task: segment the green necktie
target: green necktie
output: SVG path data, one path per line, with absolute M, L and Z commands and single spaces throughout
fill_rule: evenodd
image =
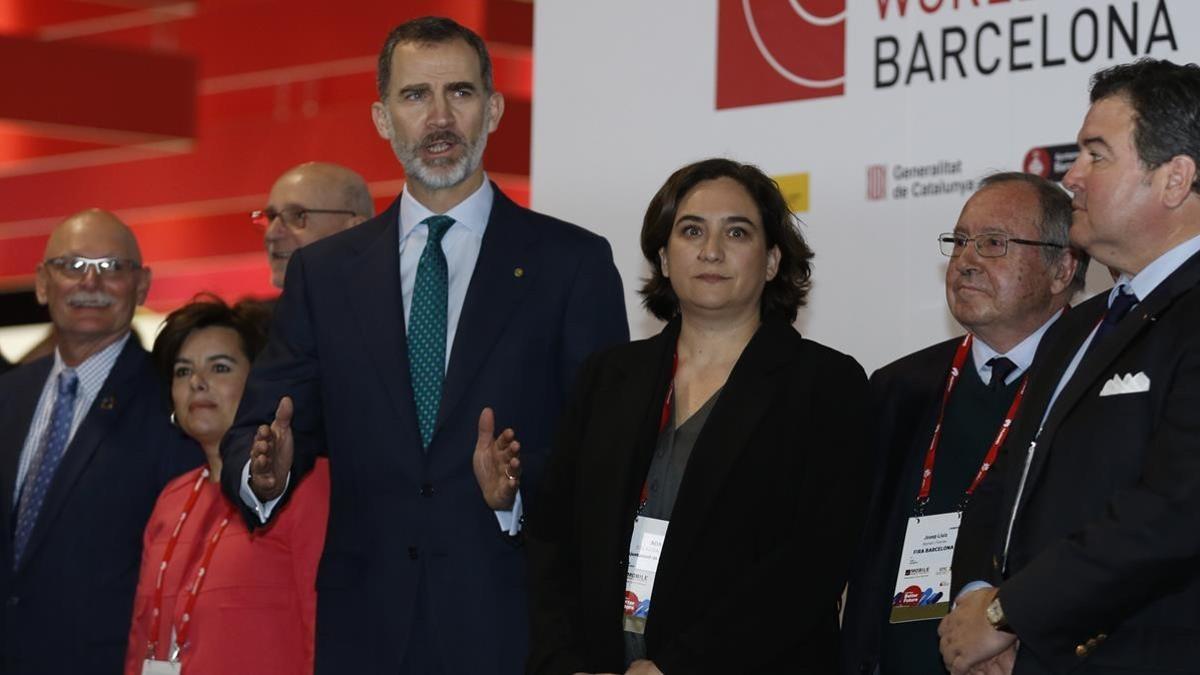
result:
M 438 414 L 444 376 L 447 327 L 448 281 L 447 261 L 441 246 L 442 237 L 455 221 L 450 216 L 436 215 L 422 221 L 428 228 L 427 240 L 418 263 L 407 334 L 408 353 L 411 379 L 423 449 L 429 448 Z

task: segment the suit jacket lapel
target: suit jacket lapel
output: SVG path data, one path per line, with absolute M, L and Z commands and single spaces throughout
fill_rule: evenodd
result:
M 30 429 L 40 395 L 53 364 L 53 358 L 46 358 L 18 369 L 9 378 L 20 378 L 7 393 L 11 396 L 0 424 L 0 524 L 0 529 L 6 537 L 10 535 L 17 475 L 21 454 Z
M 83 411 L 84 417 L 66 450 L 52 480 L 28 543 L 24 560 L 32 560 L 40 544 L 52 529 L 54 521 L 66 502 L 80 476 L 103 441 L 109 436 L 109 432 L 128 404 L 127 396 L 137 388 L 132 383 L 149 365 L 146 353 L 135 337 L 130 337 L 88 411 Z M 113 451 L 120 452 L 122 448 L 114 448 Z
M 519 212 L 517 207 L 494 186 L 494 203 L 461 313 L 444 383 L 435 435 L 452 413 L 478 371 L 489 357 L 491 347 L 508 324 L 515 307 L 533 285 L 539 283 L 537 269 L 529 255 L 536 234 Z
M 768 321 L 763 324 L 747 346 L 731 372 L 693 448 L 674 507 L 669 531 L 656 578 L 667 585 L 682 575 L 675 570 L 685 564 L 692 544 L 704 529 L 708 511 L 717 507 L 723 486 L 733 466 L 747 449 L 752 436 L 758 429 L 781 383 L 778 373 L 783 365 L 794 356 L 787 343 L 792 329 L 785 323 Z
M 1054 437 L 1067 415 L 1084 400 L 1085 395 L 1093 389 L 1099 379 L 1108 374 L 1110 366 L 1129 346 L 1142 331 L 1146 329 L 1184 293 L 1200 284 L 1200 254 L 1192 257 L 1166 279 L 1125 317 L 1103 340 L 1088 351 L 1054 403 L 1037 440 L 1038 447 L 1034 454 L 1019 508 L 1027 502 L 1051 450 Z M 1102 315 L 1107 303 L 1106 299 L 1098 302 L 1098 307 L 1083 317 L 1085 330 L 1075 339 L 1060 341 L 1059 345 L 1065 353 L 1060 355 L 1062 366 L 1057 369 L 1058 375 L 1050 385 L 1052 392 L 1079 346 Z
M 346 298 L 359 323 L 365 349 L 376 365 L 376 372 L 389 396 L 400 420 L 408 422 L 409 434 L 420 448 L 420 443 L 408 363 L 403 301 L 400 279 L 399 243 L 400 239 L 399 206 L 398 197 L 388 209 L 375 219 L 376 223 L 365 223 L 357 227 L 376 226 L 375 236 L 361 240 L 361 247 L 345 260 Z
M 644 343 L 636 343 L 630 347 L 643 350 L 634 358 L 613 364 L 619 368 L 620 376 L 609 386 L 597 392 L 605 418 L 601 427 L 607 429 L 606 446 L 612 448 L 613 452 L 587 453 L 584 457 L 587 463 L 579 467 L 580 475 L 594 477 L 579 482 L 579 503 L 588 504 L 594 513 L 613 515 L 617 513 L 625 528 L 600 530 L 621 538 L 609 541 L 597 540 L 590 549 L 604 555 L 616 554 L 622 556 L 626 553 L 642 486 L 645 481 L 657 438 L 661 411 L 671 378 L 672 359 L 680 325 L 677 320 L 670 323 L 659 335 Z M 623 489 L 613 490 L 613 485 L 619 485 Z

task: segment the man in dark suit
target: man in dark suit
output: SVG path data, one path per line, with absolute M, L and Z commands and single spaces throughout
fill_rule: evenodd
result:
M 987 177 L 964 207 L 952 233 L 941 236 L 942 252 L 949 256 L 945 290 L 949 310 L 969 334 L 922 349 L 876 371 L 871 379 L 873 406 L 877 412 L 876 461 L 881 470 L 874 489 L 864 548 L 853 569 L 843 626 L 843 671 L 848 675 L 929 675 L 943 671 L 936 629 L 949 604 L 949 574 L 912 572 L 928 565 L 912 551 L 902 549 L 907 534 L 940 518 L 954 537 L 963 505 L 974 490 L 975 477 L 985 475 L 1005 420 L 1021 412 L 1017 397 L 1044 333 L 1059 319 L 1072 295 L 1083 287 L 1087 261 L 1069 249 L 1070 198 L 1060 187 L 1031 174 L 1003 173 Z
M 1028 388 L 1028 413 L 1018 421 L 1002 460 L 968 512 L 962 529 L 977 529 L 989 546 L 962 550 L 955 564 L 955 586 L 970 582 L 941 628 L 943 656 L 954 673 L 962 673 L 1019 640 L 1014 673 L 1193 673 L 1200 662 L 1200 427 L 1200 290 L 1200 67 L 1145 60 L 1099 72 L 1092 80 L 1090 108 L 1078 137 L 1081 153 L 1063 181 L 1074 194 L 1075 215 L 1070 237 L 1097 260 L 1119 272 L 1116 286 L 1068 313 L 1049 336 Z
M 169 426 L 164 384 L 154 376 L 149 358 L 129 329 L 134 310 L 145 298 L 151 281 L 131 231 L 111 213 L 90 209 L 67 219 L 52 232 L 36 275 L 37 299 L 47 305 L 59 339 L 54 354 L 0 377 L 0 593 L 4 603 L 0 621 L 0 671 L 9 675 L 44 673 L 115 673 L 122 669 L 141 551 L 143 529 L 161 488 L 177 474 L 201 462 L 202 452 Z
M 379 101 L 371 108 L 378 133 L 389 141 L 408 178 L 403 194 L 380 216 L 293 253 L 269 346 L 252 372 L 236 423 L 224 442 L 226 493 L 245 504 L 250 527 L 262 526 L 311 466 L 318 450 L 328 451 L 332 476 L 329 531 L 318 575 L 317 673 L 520 673 L 527 650 L 526 585 L 519 512 L 534 503 L 553 428 L 576 369 L 591 351 L 629 338 L 620 283 L 607 242 L 583 229 L 518 207 L 486 179 L 480 163 L 487 137 L 500 121 L 505 101 L 493 88 L 487 50 L 477 35 L 447 19 L 425 17 L 393 29 L 379 57 Z M 510 429 L 495 437 L 495 421 Z

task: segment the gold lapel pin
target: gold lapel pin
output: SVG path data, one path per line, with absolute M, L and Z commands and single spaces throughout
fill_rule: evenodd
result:
M 111 396 L 107 396 L 101 400 L 99 405 L 100 409 L 105 410 L 112 410 L 115 406 L 115 397 Z
M 520 267 L 516 267 L 513 272 L 514 277 L 519 278 L 524 277 L 524 270 Z

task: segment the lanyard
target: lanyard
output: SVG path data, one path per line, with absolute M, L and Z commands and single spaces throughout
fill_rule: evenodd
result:
M 936 454 L 940 441 L 946 407 L 960 375 L 971 347 L 973 335 L 968 333 L 957 348 L 943 394 L 938 417 L 930 444 L 925 458 L 921 484 L 917 499 L 917 508 L 922 509 L 929 499 L 931 490 Z M 1000 448 L 1006 439 L 1024 395 L 1027 383 L 1027 376 L 1022 382 L 1007 412 L 1003 422 L 971 484 L 966 491 L 966 498 L 970 497 L 981 482 L 996 459 Z
M 158 569 L 151 618 L 151 630 L 149 636 L 147 650 L 147 658 L 154 659 L 157 652 L 158 637 L 161 627 L 165 575 L 177 546 L 184 524 L 195 506 L 201 491 L 210 474 L 209 469 L 205 468 L 198 477 L 186 502 L 164 551 L 163 559 Z M 180 646 L 186 645 L 191 620 L 197 597 L 206 577 L 206 572 L 215 550 L 216 546 L 235 511 L 230 507 L 222 520 L 207 542 L 195 580 L 187 589 L 188 596 L 180 622 L 174 633 L 172 648 L 169 657 L 171 661 L 177 661 Z
M 662 404 L 658 429 L 660 436 L 670 423 L 672 414 L 671 403 L 674 387 L 674 377 L 677 370 L 678 360 L 677 350 L 673 357 L 671 377 L 667 393 Z M 648 484 L 645 480 L 641 489 L 638 509 L 636 513 L 640 514 L 644 509 L 648 498 Z

